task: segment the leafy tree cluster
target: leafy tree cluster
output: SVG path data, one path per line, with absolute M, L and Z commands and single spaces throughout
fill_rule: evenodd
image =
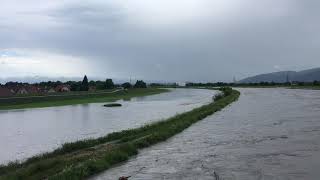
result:
M 80 82 L 74 81 L 68 81 L 66 84 L 70 85 L 71 89 L 71 91 L 88 91 L 90 87 L 94 87 L 97 90 L 112 89 L 116 87 L 117 87 L 113 82 L 113 80 L 112 79 L 108 79 L 105 81 L 92 81 L 87 82 L 88 80 L 87 76 L 85 76 L 83 80 L 84 81 L 78 81 Z
M 70 90 L 73 91 L 80 91 L 81 90 L 80 86 L 81 88 L 81 82 L 72 81 L 68 81 L 66 84 L 70 86 Z
M 320 81 L 314 81 L 313 84 L 315 86 L 320 86 Z
M 115 88 L 115 84 L 114 84 L 112 79 L 107 79 L 106 82 L 106 89 L 111 89 Z
M 186 86 L 189 87 L 225 87 L 229 86 L 236 87 L 242 87 L 253 86 L 251 87 L 260 86 L 271 86 L 269 87 L 276 86 L 274 87 L 279 86 L 320 86 L 320 82 L 319 81 L 316 81 L 312 82 L 287 82 L 283 83 L 269 82 L 249 83 L 226 83 L 222 82 L 210 83 L 187 83 Z
M 134 86 L 134 88 L 147 88 L 147 84 L 143 81 L 142 80 L 138 80 Z
M 138 80 L 138 82 L 137 80 L 135 84 L 133 87 L 131 83 L 127 82 L 122 84 L 121 87 L 125 88 L 123 89 L 138 88 L 147 88 L 147 84 L 143 81 L 142 80 Z
M 123 87 L 124 89 L 128 89 L 132 88 L 132 87 L 131 83 L 127 82 L 125 83 L 124 83 L 120 86 Z
M 3 86 L 10 87 L 22 86 L 26 86 L 30 84 L 28 83 L 14 82 L 8 82 Z
M 82 81 L 69 81 L 65 82 L 57 81 L 51 81 L 36 83 L 31 84 L 27 83 L 15 82 L 7 82 L 6 84 L 2 85 L 0 84 L 1 87 L 12 88 L 14 88 L 24 86 L 30 86 L 30 85 L 38 87 L 42 90 L 48 90 L 53 88 L 53 89 L 60 85 L 66 85 L 71 88 L 69 89 L 72 91 L 81 91 L 98 90 L 113 89 L 118 87 L 122 87 L 126 89 L 135 88 L 147 88 L 147 84 L 144 81 L 140 80 L 137 81 L 134 86 L 131 83 L 127 82 L 120 85 L 115 84 L 111 78 L 107 79 L 104 81 L 92 81 L 94 80 L 89 81 L 88 77 L 85 75 Z
M 219 90 L 223 93 L 219 93 L 214 96 L 213 95 L 213 100 L 216 101 L 220 100 L 221 99 L 226 96 L 231 95 L 233 90 L 232 89 L 231 87 L 220 87 Z

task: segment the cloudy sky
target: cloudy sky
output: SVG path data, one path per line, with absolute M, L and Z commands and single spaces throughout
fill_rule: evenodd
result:
M 232 81 L 234 75 L 237 79 L 261 73 L 283 70 L 299 70 L 316 67 L 320 67 L 320 10 L 320 2 L 315 0 L 166 0 L 61 0 L 1 0 L 0 11 L 0 78 L 10 77 L 37 76 L 60 77 L 76 77 L 86 75 L 94 77 L 109 77 L 121 79 L 135 78 L 149 80 L 192 81 Z

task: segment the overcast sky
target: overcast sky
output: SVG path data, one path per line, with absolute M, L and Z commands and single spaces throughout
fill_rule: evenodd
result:
M 257 74 L 282 70 L 299 70 L 316 67 L 320 67 L 320 1 L 314 0 L 89 0 L 60 0 L 1 0 L 0 11 L 0 78 L 29 76 L 70 77 L 82 76 L 109 77 L 121 79 L 135 78 L 149 80 L 192 81 L 232 81 L 234 76 L 238 79 Z

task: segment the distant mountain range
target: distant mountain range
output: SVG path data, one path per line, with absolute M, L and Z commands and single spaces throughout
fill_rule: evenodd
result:
M 315 69 L 311 69 L 297 72 L 295 71 L 283 71 L 265 74 L 258 75 L 250 77 L 244 79 L 239 81 L 239 83 L 253 83 L 266 82 L 270 82 L 283 83 L 288 81 L 288 79 L 291 83 L 292 81 L 303 82 L 311 82 L 316 81 L 314 80 L 320 81 L 320 68 L 313 68 Z

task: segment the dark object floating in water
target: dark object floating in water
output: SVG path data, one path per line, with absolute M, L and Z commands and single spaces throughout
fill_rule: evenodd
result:
M 127 177 L 123 177 L 125 176 L 121 177 L 120 176 L 119 180 L 127 180 L 132 176 Z
M 110 104 L 105 104 L 104 107 L 121 107 L 122 105 L 123 104 L 116 103 L 112 103 Z

